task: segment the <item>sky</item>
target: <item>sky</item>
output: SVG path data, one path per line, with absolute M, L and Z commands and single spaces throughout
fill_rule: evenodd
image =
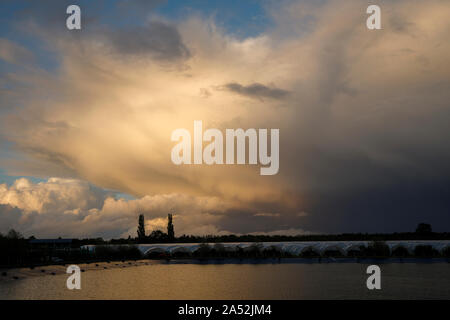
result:
M 0 8 L 0 234 L 14 228 L 26 236 L 47 237 L 135 237 L 138 214 L 145 214 L 147 231 L 165 230 L 168 213 L 173 213 L 176 234 L 287 234 L 413 231 L 419 222 L 431 223 L 435 231 L 450 231 L 450 150 L 448 146 L 450 110 L 450 32 L 450 2 L 442 0 L 380 0 L 382 30 L 369 30 L 366 26 L 368 2 L 359 0 L 205 1 L 119 0 L 113 1 L 3 0 Z M 276 128 L 280 130 L 280 162 L 278 175 L 261 176 L 256 165 L 175 165 L 171 160 L 171 133 L 180 127 L 192 131 L 194 120 L 202 120 L 204 128 Z M 66 29 L 66 7 L 71 4 L 79 4 L 82 14 L 82 30 Z

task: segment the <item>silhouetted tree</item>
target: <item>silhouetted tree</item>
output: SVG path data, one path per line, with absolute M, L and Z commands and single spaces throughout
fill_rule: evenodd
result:
M 140 213 L 138 223 L 138 227 L 137 231 L 138 239 L 141 241 L 145 240 L 145 222 L 144 215 Z
M 419 223 L 416 229 L 416 233 L 421 234 L 431 234 L 432 232 L 432 228 L 430 224 L 424 223 Z
M 175 238 L 174 228 L 172 220 L 172 214 L 168 214 L 168 220 L 167 231 L 168 239 L 169 241 L 173 241 Z
M 9 239 L 23 239 L 23 237 L 21 233 L 13 229 L 12 229 L 8 232 L 7 237 Z
M 365 254 L 366 256 L 375 257 L 386 257 L 390 256 L 390 250 L 388 245 L 383 241 L 374 241 L 370 244 L 369 244 L 367 248 L 365 248 Z
M 168 239 L 166 234 L 160 230 L 153 230 L 149 236 L 149 240 L 154 243 L 159 243 L 168 241 L 166 240 Z

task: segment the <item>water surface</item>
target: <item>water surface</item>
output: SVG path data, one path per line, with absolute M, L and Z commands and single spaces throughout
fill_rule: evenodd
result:
M 79 266 L 85 270 L 82 274 L 82 290 L 67 290 L 66 285 L 67 275 L 63 266 L 10 270 L 7 276 L 0 280 L 0 299 L 450 299 L 450 264 L 445 262 L 429 263 L 387 263 L 379 264 L 382 272 L 381 290 L 367 290 L 366 285 L 368 263 L 221 263 L 217 264 L 195 263 L 170 263 L 137 261 L 137 262 L 103 263 L 84 265 Z M 13 276 L 20 277 L 14 281 Z

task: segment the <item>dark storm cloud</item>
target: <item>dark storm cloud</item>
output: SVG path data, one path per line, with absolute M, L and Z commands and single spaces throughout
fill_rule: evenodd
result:
M 170 60 L 189 57 L 189 51 L 183 43 L 180 35 L 176 27 L 166 23 L 157 21 L 154 21 L 149 23 L 147 27 L 136 27 L 127 29 L 123 29 L 108 33 L 107 37 L 115 51 L 118 53 L 126 55 L 140 55 L 149 54 L 155 58 L 161 60 Z
M 51 43 L 59 38 L 68 38 L 74 44 L 87 40 L 102 41 L 113 49 L 115 53 L 126 55 L 147 55 L 158 60 L 169 60 L 190 57 L 189 51 L 183 43 L 181 36 L 175 25 L 161 21 L 152 21 L 147 18 L 158 5 L 165 2 L 160 0 L 148 1 L 88 1 L 42 0 L 44 1 L 22 1 L 23 6 L 13 14 L 17 17 L 16 27 L 23 31 L 37 34 L 47 41 Z M 81 10 L 82 31 L 71 31 L 66 28 L 66 20 L 68 16 L 65 9 L 72 4 L 78 4 Z
M 261 233 L 265 233 L 278 230 L 298 229 L 297 235 L 298 234 L 302 233 L 305 219 L 294 212 L 288 212 L 283 206 L 278 206 L 278 210 L 271 211 L 276 205 L 271 204 L 263 205 L 256 203 L 252 203 L 253 208 L 251 210 L 235 209 L 227 210 L 224 215 L 227 218 L 220 220 L 217 224 L 219 229 L 229 231 L 238 234 Z
M 282 99 L 286 97 L 289 93 L 289 91 L 277 88 L 269 87 L 259 83 L 254 83 L 246 86 L 240 84 L 236 82 L 232 82 L 224 85 L 223 88 L 229 91 L 245 96 L 252 98 L 262 99 L 266 98 L 277 99 Z
M 307 229 L 320 225 L 322 232 L 332 233 L 355 232 L 413 232 L 418 223 L 423 222 L 430 223 L 436 232 L 447 232 L 450 221 L 448 198 L 450 198 L 450 180 L 444 181 L 425 181 L 418 179 L 402 179 L 384 187 L 377 186 L 363 188 L 359 190 L 344 190 L 311 194 L 309 205 L 316 214 L 307 215 L 302 221 L 302 226 Z

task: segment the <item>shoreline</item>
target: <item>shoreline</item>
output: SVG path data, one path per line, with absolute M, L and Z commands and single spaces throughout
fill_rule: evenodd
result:
M 70 265 L 87 265 L 85 266 L 98 265 L 115 266 L 119 265 L 132 266 L 138 264 L 147 265 L 170 264 L 269 264 L 292 263 L 315 264 L 338 263 L 361 263 L 359 264 L 376 263 L 383 264 L 392 263 L 450 263 L 450 258 L 444 257 L 366 257 L 362 258 L 346 257 L 315 257 L 305 258 L 301 257 L 261 258 L 234 258 L 230 257 L 186 258 L 178 257 L 176 258 L 161 258 L 113 260 L 106 259 L 73 261 L 33 265 L 9 266 L 0 266 L 0 277 L 4 271 L 19 269 L 27 269 L 31 270 L 52 267 L 66 267 Z

